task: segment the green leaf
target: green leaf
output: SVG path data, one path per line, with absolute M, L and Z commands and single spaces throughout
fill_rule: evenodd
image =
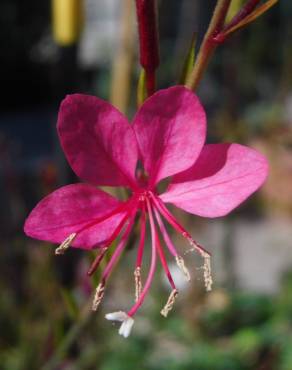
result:
M 147 98 L 146 81 L 146 73 L 144 69 L 141 69 L 141 70 L 138 81 L 137 94 L 137 104 L 139 108 Z
M 74 296 L 70 290 L 62 288 L 64 289 L 61 289 L 62 296 L 66 306 L 68 312 L 71 318 L 75 320 L 76 319 L 78 318 L 79 312 L 78 306 Z
M 184 63 L 181 75 L 179 82 L 181 84 L 185 84 L 193 68 L 195 60 L 195 48 L 197 39 L 197 35 L 198 34 L 194 33 L 189 50 Z

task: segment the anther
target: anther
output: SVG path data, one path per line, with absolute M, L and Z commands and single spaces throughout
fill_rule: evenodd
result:
M 69 235 L 55 251 L 55 254 L 58 255 L 64 254 L 65 252 L 70 246 L 72 242 L 75 238 L 77 234 L 75 233 L 73 233 Z
M 135 281 L 135 301 L 137 302 L 141 294 L 142 289 L 141 272 L 141 268 L 139 266 L 135 269 L 134 273 Z
M 173 289 L 168 299 L 166 304 L 162 310 L 160 312 L 162 316 L 167 317 L 169 312 L 171 311 L 175 302 L 175 299 L 178 294 L 178 293 L 177 289 Z
M 105 289 L 105 286 L 103 282 L 97 286 L 93 301 L 92 306 L 92 310 L 95 311 L 96 311 L 103 298 Z
M 185 265 L 183 258 L 180 256 L 178 255 L 174 258 L 176 258 L 176 262 L 178 266 L 184 274 L 186 278 L 187 281 L 190 281 L 191 280 L 189 271 Z
M 202 256 L 204 259 L 203 272 L 204 270 L 204 277 L 205 287 L 207 291 L 211 291 L 212 289 L 213 279 L 212 281 L 211 266 L 211 260 L 209 255 L 207 254 L 202 254 Z

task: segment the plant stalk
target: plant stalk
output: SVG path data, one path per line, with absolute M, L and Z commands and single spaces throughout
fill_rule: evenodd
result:
M 212 17 L 208 28 L 201 45 L 195 64 L 192 71 L 187 80 L 185 86 L 193 90 L 197 88 L 204 72 L 218 44 L 218 42 L 214 39 L 216 35 L 220 32 L 224 24 L 225 18 L 230 5 L 231 0 L 218 0 L 218 1 L 215 7 L 214 12 Z

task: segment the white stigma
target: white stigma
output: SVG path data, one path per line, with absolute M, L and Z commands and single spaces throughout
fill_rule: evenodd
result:
M 134 323 L 134 319 L 126 314 L 126 313 L 122 311 L 118 311 L 118 312 L 109 313 L 105 315 L 105 318 L 108 320 L 113 321 L 117 321 L 122 322 L 122 323 L 119 330 L 119 334 L 126 338 L 130 335 L 132 327 Z
M 176 262 L 178 266 L 184 274 L 186 278 L 187 281 L 190 281 L 191 279 L 189 271 L 185 265 L 183 258 L 180 256 L 178 255 L 175 257 L 176 261 Z
M 77 234 L 76 233 L 72 233 L 65 239 L 55 251 L 55 254 L 58 255 L 64 254 L 65 252 L 70 246 L 72 242 L 75 238 Z

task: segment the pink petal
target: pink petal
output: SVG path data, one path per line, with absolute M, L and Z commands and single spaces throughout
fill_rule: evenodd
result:
M 134 186 L 135 180 L 135 172 L 138 155 L 137 143 L 133 129 L 123 115 L 110 104 L 96 97 L 78 94 L 68 95 L 63 101 L 60 107 L 57 126 L 61 143 L 67 158 L 72 168 L 79 177 L 91 183 L 99 185 L 120 186 Z
M 30 214 L 25 223 L 24 230 L 27 235 L 36 239 L 49 241 L 55 243 L 61 243 L 71 234 L 76 232 L 92 222 L 94 220 L 110 214 L 118 207 L 124 204 L 106 193 L 90 185 L 82 184 L 72 184 L 61 188 L 55 191 L 40 201 Z M 126 213 L 122 212 L 113 216 L 107 220 L 97 224 L 83 231 L 77 236 L 72 245 L 86 249 L 90 249 L 98 244 L 107 240 L 125 214 Z
M 204 110 L 196 96 L 189 90 L 182 86 L 177 86 L 157 92 L 146 101 L 135 116 L 133 124 L 137 139 L 144 167 L 148 173 L 151 185 L 153 185 L 162 179 L 182 171 L 188 168 L 194 163 L 202 148 L 205 140 L 206 132 L 206 119 Z
M 217 217 L 226 215 L 241 203 L 261 186 L 267 177 L 268 171 L 268 164 L 265 158 L 260 154 L 254 150 L 244 146 L 236 144 L 211 144 L 204 147 L 200 156 L 195 164 L 188 170 L 174 177 L 172 182 L 166 192 L 160 196 L 163 201 L 172 203 L 181 208 L 191 213 L 205 217 Z

